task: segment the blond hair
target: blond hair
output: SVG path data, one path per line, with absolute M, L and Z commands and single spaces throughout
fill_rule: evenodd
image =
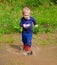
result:
M 29 12 L 30 13 L 31 12 L 29 7 L 24 7 L 22 11 L 23 15 L 25 12 Z

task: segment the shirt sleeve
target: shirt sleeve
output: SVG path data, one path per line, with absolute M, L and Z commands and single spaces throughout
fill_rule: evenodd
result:
M 20 25 L 22 28 L 23 26 L 23 18 L 21 18 Z
M 36 25 L 37 24 L 35 19 L 33 18 L 32 17 L 33 24 Z

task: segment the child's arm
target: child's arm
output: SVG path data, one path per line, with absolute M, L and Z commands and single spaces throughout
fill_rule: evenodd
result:
M 33 23 L 35 27 L 38 27 L 38 25 L 33 17 Z
M 24 19 L 22 18 L 20 22 L 20 26 L 24 28 L 26 28 L 26 24 L 24 24 Z
M 23 27 L 23 17 L 20 22 L 20 26 Z
M 22 17 L 20 24 L 21 27 L 25 28 L 29 27 L 25 24 L 24 23 L 23 21 L 24 21 Z

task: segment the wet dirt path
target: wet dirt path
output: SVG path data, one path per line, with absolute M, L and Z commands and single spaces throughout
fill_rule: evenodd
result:
M 53 46 L 55 47 L 49 46 L 51 47 L 38 47 L 36 46 L 32 47 L 33 51 L 33 55 L 29 56 L 24 56 L 23 54 L 23 50 L 19 50 L 18 48 L 14 48 L 9 45 L 4 46 L 3 44 L 0 48 L 0 65 L 57 65 L 57 47 Z M 17 46 L 18 46 L 18 45 L 17 44 Z

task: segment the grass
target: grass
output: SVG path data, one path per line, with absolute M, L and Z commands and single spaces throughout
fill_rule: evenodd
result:
M 38 46 L 57 46 L 57 34 L 55 33 L 48 33 L 46 34 L 33 34 L 33 42 L 31 42 Z M 3 44 L 15 44 L 13 43 L 18 44 L 22 44 L 21 35 L 20 33 L 16 34 L 18 33 L 14 34 L 6 34 L 1 36 L 0 39 L 0 45 Z
M 0 38 L 0 43 L 11 43 L 11 45 L 14 41 L 13 35 L 11 34 L 9 35 L 2 35 Z
M 54 33 L 48 33 L 46 34 L 39 34 L 35 35 L 34 33 L 33 38 L 33 43 L 34 43 L 38 46 L 57 46 L 57 39 L 56 41 L 57 37 L 57 35 L 56 37 Z
M 5 3 L 0 2 L 0 34 L 8 33 L 21 32 L 22 32 L 22 28 L 19 26 L 20 20 L 22 16 L 22 8 L 24 7 L 24 3 L 22 6 L 20 1 L 18 6 L 18 3 L 16 6 L 13 2 L 12 6 L 10 3 L 3 4 Z M 57 5 L 50 5 L 47 3 L 48 4 L 40 5 L 38 6 L 40 7 L 30 7 L 31 9 L 31 14 L 35 19 L 37 23 L 39 26 L 36 31 L 35 27 L 34 29 L 34 33 L 35 33 L 39 32 L 37 33 L 41 32 L 39 33 L 43 32 L 41 33 L 53 32 L 57 31 Z
M 57 13 L 57 12 L 54 12 L 57 10 L 57 6 L 52 6 L 47 8 L 44 7 L 46 6 L 40 6 L 40 7 L 36 9 L 37 10 L 33 12 L 33 16 L 35 16 L 35 18 L 38 24 L 39 24 L 38 31 L 41 32 L 55 32 L 53 31 L 57 30 L 57 22 L 56 24 L 57 18 L 56 19 L 57 15 L 56 17 Z M 55 7 L 55 9 L 53 8 Z

